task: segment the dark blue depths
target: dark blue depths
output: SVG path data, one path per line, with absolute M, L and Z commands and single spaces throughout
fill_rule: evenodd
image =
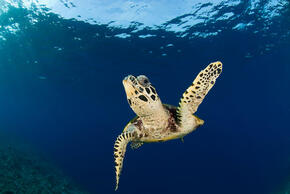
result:
M 74 20 L 65 20 L 53 14 L 37 15 L 39 22 L 33 25 L 28 22 L 26 17 L 29 11 L 22 9 L 12 9 L 0 18 L 2 23 L 9 22 L 7 18 L 12 17 L 20 23 L 20 33 L 7 35 L 6 41 L 1 42 L 0 53 L 0 126 L 2 130 L 11 132 L 30 142 L 49 157 L 69 176 L 84 189 L 92 193 L 114 193 L 115 179 L 113 157 L 113 143 L 126 124 L 134 115 L 127 103 L 121 80 L 128 74 L 138 75 L 143 74 L 147 75 L 156 88 L 162 101 L 169 104 L 177 105 L 182 94 L 191 83 L 199 71 L 211 62 L 219 60 L 224 64 L 223 72 L 217 82 L 204 101 L 196 114 L 205 121 L 205 125 L 184 138 L 184 143 L 178 140 L 163 143 L 147 144 L 136 150 L 128 149 L 120 182 L 119 193 L 161 194 L 189 193 L 206 194 L 213 193 L 260 194 L 278 192 L 286 186 L 290 178 L 290 131 L 289 125 L 290 103 L 290 39 L 267 35 L 263 37 L 250 31 L 235 31 L 225 28 L 224 32 L 214 37 L 202 38 L 178 38 L 173 33 L 160 30 L 154 31 L 156 37 L 141 39 L 133 36 L 126 39 L 104 37 L 113 32 L 104 26 L 92 25 Z M 287 14 L 283 19 L 273 24 L 268 33 L 275 29 L 278 33 L 282 33 L 289 28 Z M 265 44 L 274 44 L 270 51 L 264 49 Z M 166 47 L 161 52 L 160 47 L 171 43 L 175 47 Z M 222 28 L 225 24 L 216 23 L 216 28 Z M 252 53 L 252 57 L 246 57 L 247 53 Z M 74 37 L 82 38 L 75 41 Z M 97 32 L 100 36 L 94 37 Z M 168 55 L 162 56 L 164 52 Z

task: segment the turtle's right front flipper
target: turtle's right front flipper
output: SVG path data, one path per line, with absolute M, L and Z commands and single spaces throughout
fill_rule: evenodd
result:
M 199 106 L 207 94 L 214 85 L 216 81 L 217 77 L 218 78 L 222 71 L 222 63 L 218 61 L 216 62 L 210 63 L 205 69 L 201 71 L 195 79 L 190 87 L 186 90 L 181 99 L 179 104 L 178 111 L 178 116 L 179 116 L 181 120 L 181 124 L 185 123 L 192 118 L 192 116 L 197 110 Z
M 115 166 L 116 178 L 116 185 L 115 190 L 119 189 L 118 188 L 119 180 L 123 164 L 123 160 L 125 155 L 127 144 L 134 139 L 134 133 L 130 132 L 124 132 L 118 136 L 116 142 L 115 140 L 114 149 Z

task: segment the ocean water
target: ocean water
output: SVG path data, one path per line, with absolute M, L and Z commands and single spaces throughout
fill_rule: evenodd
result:
M 267 194 L 286 193 L 290 191 L 290 56 L 290 5 L 288 0 L 272 0 L 226 1 L 219 0 L 205 1 L 197 0 L 139 1 L 59 0 L 22 0 L 0 0 L 0 135 L 8 134 L 32 146 L 48 158 L 67 177 L 84 192 L 106 194 L 110 193 L 171 194 L 179 193 L 188 194 Z M 192 82 L 197 74 L 210 63 L 218 60 L 223 63 L 223 72 L 195 114 L 204 120 L 206 124 L 184 138 L 184 144 L 179 140 L 157 143 L 147 144 L 136 150 L 127 149 L 118 192 L 114 192 L 115 180 L 113 149 L 114 141 L 126 125 L 135 115 L 128 105 L 122 83 L 122 79 L 129 74 L 138 75 L 143 74 L 147 76 L 156 88 L 163 103 L 177 105 L 182 94 Z M 0 174 L 4 181 L 6 175 Z M 58 193 L 51 190 L 46 193 Z

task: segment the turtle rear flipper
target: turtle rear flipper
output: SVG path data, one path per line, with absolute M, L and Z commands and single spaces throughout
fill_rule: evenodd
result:
M 116 185 L 115 190 L 119 189 L 118 188 L 119 180 L 121 173 L 123 165 L 123 162 L 126 150 L 127 144 L 134 139 L 134 136 L 132 132 L 126 132 L 121 134 L 120 134 L 115 142 L 114 147 L 115 168 L 116 176 Z
M 197 110 L 199 106 L 209 91 L 213 86 L 214 85 L 217 78 L 218 78 L 222 71 L 222 63 L 218 61 L 216 62 L 210 63 L 206 68 L 199 73 L 195 79 L 190 87 L 186 90 L 181 99 L 179 104 L 178 111 L 178 115 L 182 124 L 184 121 L 185 123 L 188 118 L 192 118 L 192 116 Z

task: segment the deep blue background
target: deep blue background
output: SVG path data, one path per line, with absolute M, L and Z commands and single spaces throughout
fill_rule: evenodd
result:
M 178 38 L 172 33 L 159 30 L 153 32 L 157 37 L 142 39 L 133 37 L 125 39 L 104 37 L 113 32 L 104 26 L 93 25 L 73 20 L 65 20 L 53 14 L 46 14 L 35 16 L 40 21 L 35 24 L 29 23 L 26 17 L 30 10 L 11 8 L 0 20 L 2 24 L 9 24 L 9 16 L 20 24 L 20 31 L 16 34 L 6 34 L 6 40 L 0 43 L 0 128 L 14 133 L 33 144 L 52 158 L 59 167 L 85 189 L 93 193 L 114 193 L 115 179 L 113 157 L 113 145 L 116 138 L 134 114 L 128 106 L 121 81 L 128 74 L 138 75 L 143 74 L 147 75 L 156 88 L 163 102 L 176 105 L 185 89 L 189 86 L 199 71 L 211 62 L 219 60 L 224 63 L 224 70 L 213 89 L 208 95 L 196 114 L 205 121 L 205 125 L 186 137 L 184 143 L 178 140 L 163 143 L 147 144 L 136 150 L 128 149 L 126 156 L 118 193 L 159 193 L 196 193 L 200 194 L 217 193 L 255 194 L 272 193 L 283 188 L 289 180 L 290 168 L 290 130 L 289 126 L 290 104 L 290 44 L 289 33 L 282 38 L 282 34 L 289 31 L 289 9 L 284 16 L 273 22 L 272 29 L 279 34 L 274 36 L 262 36 L 251 31 L 235 31 L 226 28 L 227 23 L 216 23 L 215 28 L 225 27 L 224 32 L 214 37 L 202 38 Z M 161 52 L 160 47 L 172 43 L 175 47 L 166 47 Z M 274 44 L 269 51 L 263 47 L 267 44 Z M 252 53 L 252 57 L 244 57 L 248 52 Z M 95 33 L 99 33 L 101 37 L 94 37 Z M 168 56 L 161 56 L 164 51 Z M 256 29 L 263 28 L 257 24 Z M 74 40 L 77 36 L 82 40 Z

